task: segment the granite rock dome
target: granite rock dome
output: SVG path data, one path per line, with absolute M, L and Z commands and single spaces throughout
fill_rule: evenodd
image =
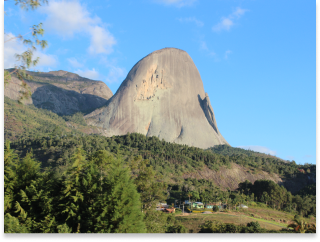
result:
M 136 132 L 149 136 L 156 136 L 169 142 L 173 142 L 202 148 L 206 148 L 220 144 L 228 144 L 219 131 L 217 125 L 214 114 L 208 95 L 205 93 L 200 75 L 192 59 L 185 51 L 174 48 L 165 48 L 153 52 L 134 65 L 121 85 L 114 96 L 110 99 L 105 107 L 96 110 L 85 117 L 88 124 L 97 126 L 103 128 L 106 136 L 119 135 Z

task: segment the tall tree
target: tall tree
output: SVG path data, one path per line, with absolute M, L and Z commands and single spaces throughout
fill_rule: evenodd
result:
M 80 232 L 81 220 L 81 208 L 83 208 L 84 197 L 82 191 L 83 171 L 85 164 L 86 159 L 84 151 L 80 148 L 77 148 L 71 159 L 72 165 L 65 173 L 65 178 L 63 182 L 64 186 L 63 191 L 62 190 L 63 195 L 61 201 L 60 207 L 62 207 L 62 212 L 65 216 L 65 220 L 70 228 L 72 228 L 72 232 Z
M 51 191 L 52 187 L 50 183 L 53 182 L 52 172 L 49 171 L 41 172 L 40 167 L 40 163 L 33 158 L 33 154 L 31 150 L 21 161 L 19 161 L 16 166 L 16 177 L 17 181 L 14 190 L 14 199 L 13 199 L 15 211 L 11 211 L 11 215 L 17 216 L 21 224 L 23 224 L 32 232 L 54 232 L 55 223 L 54 223 L 55 219 L 53 215 L 52 196 Z
M 16 166 L 17 160 L 17 156 L 14 152 L 14 150 L 10 148 L 10 143 L 8 139 L 5 144 L 4 157 L 4 211 L 5 213 L 9 212 L 13 205 L 12 204 L 14 197 L 14 190 L 16 183 L 15 164 Z
M 130 175 L 128 168 L 125 168 L 122 160 L 118 157 L 111 165 L 109 174 L 104 181 L 106 190 L 104 192 L 105 195 L 103 199 L 106 205 L 98 220 L 101 221 L 105 221 L 105 226 L 100 225 L 95 232 L 112 233 L 141 233 L 146 232 L 145 226 L 140 208 L 141 208 L 140 197 L 135 185 Z
M 140 194 L 142 210 L 145 210 L 153 208 L 154 210 L 156 203 L 166 200 L 166 189 L 167 187 L 165 183 L 159 181 L 155 171 L 153 169 L 149 164 L 149 160 L 144 160 L 140 157 L 137 158 L 139 159 L 135 159 L 138 164 L 137 167 L 139 171 L 136 178 L 134 182 L 136 183 L 137 189 Z

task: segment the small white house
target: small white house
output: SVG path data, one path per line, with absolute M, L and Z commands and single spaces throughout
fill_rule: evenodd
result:
M 244 209 L 248 209 L 248 206 L 244 205 L 245 204 L 240 204 L 240 206 L 239 207 Z
M 156 210 L 163 210 L 167 208 L 169 208 L 169 204 L 168 206 L 167 203 L 158 203 L 156 206 Z

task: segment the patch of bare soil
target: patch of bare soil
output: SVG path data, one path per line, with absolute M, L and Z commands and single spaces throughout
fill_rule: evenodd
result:
M 264 171 L 253 172 L 248 168 L 243 167 L 237 164 L 233 163 L 231 166 L 231 170 L 225 167 L 221 167 L 219 171 L 210 170 L 206 165 L 202 170 L 198 170 L 191 173 L 187 173 L 183 175 L 184 179 L 188 178 L 205 179 L 214 181 L 214 183 L 222 189 L 228 189 L 234 190 L 238 188 L 238 184 L 247 180 L 253 183 L 257 180 L 264 179 L 271 180 L 279 184 L 283 182 L 281 178 L 276 174 L 270 174 Z

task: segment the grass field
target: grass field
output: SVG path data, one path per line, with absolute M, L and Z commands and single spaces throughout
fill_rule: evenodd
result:
M 213 220 L 218 221 L 225 223 L 233 223 L 237 225 L 244 224 L 254 221 L 258 221 L 261 227 L 270 230 L 281 230 L 282 228 L 286 228 L 288 224 L 292 222 L 294 215 L 292 214 L 267 208 L 250 208 L 246 210 L 241 212 L 236 212 L 232 211 L 228 212 L 218 212 L 210 214 L 194 213 L 177 214 L 176 219 L 180 221 L 182 225 L 189 229 L 189 233 L 198 233 L 200 230 L 200 226 L 204 224 L 206 220 L 207 221 Z M 305 218 L 304 220 L 308 222 L 315 223 L 315 218 L 311 219 Z

